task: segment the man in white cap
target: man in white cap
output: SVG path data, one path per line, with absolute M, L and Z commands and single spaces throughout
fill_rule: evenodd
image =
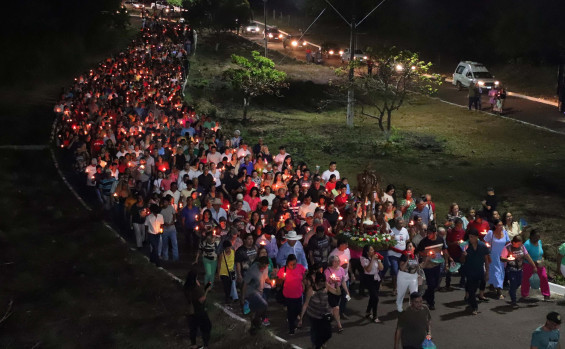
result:
M 243 194 L 239 193 L 238 195 L 237 193 L 236 199 L 237 201 L 241 201 L 243 205 L 241 209 L 248 213 L 252 211 L 251 210 L 249 203 L 243 200 Z
M 224 218 L 227 219 L 227 212 L 221 207 L 222 203 L 221 199 L 217 198 L 214 198 L 212 204 L 212 209 L 210 210 L 212 215 L 212 219 L 219 225 L 220 218 Z
M 231 140 L 232 146 L 234 148 L 238 148 L 242 139 L 240 136 L 240 134 L 241 134 L 239 130 L 235 130 L 234 135 Z
M 308 265 L 304 249 L 300 241 L 298 241 L 302 239 L 302 235 L 298 235 L 295 230 L 290 230 L 284 237 L 287 241 L 281 245 L 278 252 L 276 260 L 277 264 L 281 267 L 285 266 L 288 255 L 293 254 L 297 257 L 297 262 L 303 266 L 308 270 Z

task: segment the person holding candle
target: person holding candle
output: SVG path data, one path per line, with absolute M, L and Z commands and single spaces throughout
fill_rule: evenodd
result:
M 493 223 L 495 227 L 494 231 L 489 231 L 486 235 L 484 239 L 487 245 L 486 246 L 491 248 L 491 258 L 492 262 L 490 265 L 488 283 L 495 287 L 498 299 L 504 299 L 502 292 L 503 285 L 505 274 L 505 267 L 500 258 L 500 256 L 504 248 L 510 241 L 507 232 L 503 229 L 503 225 L 502 221 L 495 219 Z
M 328 292 L 326 286 L 326 278 L 324 274 L 320 272 L 316 272 L 314 275 L 314 281 L 311 286 L 306 291 L 305 299 L 300 318 L 299 325 L 300 328 L 305 314 L 308 314 L 311 326 L 310 331 L 310 335 L 311 341 L 315 349 L 319 349 L 323 348 L 325 344 L 332 336 L 330 310 L 328 302 Z
M 416 207 L 415 201 L 414 200 L 412 196 L 413 195 L 412 188 L 407 188 L 405 192 L 404 198 L 399 202 L 399 207 L 402 211 L 402 214 L 405 221 L 408 221 L 412 215 L 412 213 Z
M 287 318 L 289 330 L 289 335 L 295 335 L 297 319 L 301 312 L 302 308 L 303 284 L 304 277 L 307 269 L 302 265 L 297 263 L 297 257 L 293 254 L 289 254 L 286 259 L 285 266 L 280 268 L 277 273 L 277 277 L 284 282 L 282 289 L 282 291 L 287 309 Z
M 342 333 L 343 329 L 341 322 L 340 305 L 341 302 L 345 302 L 351 298 L 349 292 L 346 282 L 348 278 L 347 272 L 340 265 L 340 258 L 336 255 L 330 255 L 328 262 L 328 267 L 325 271 L 326 281 L 326 286 L 328 290 L 328 301 L 332 311 L 333 315 L 337 322 L 338 329 L 338 333 Z M 345 301 L 341 295 L 346 294 L 346 298 Z
M 375 323 L 379 323 L 382 321 L 378 319 L 377 310 L 379 299 L 378 293 L 381 285 L 381 278 L 379 272 L 383 270 L 384 268 L 382 261 L 384 257 L 375 251 L 374 247 L 366 244 L 363 248 L 362 254 L 360 261 L 364 273 L 361 276 L 365 286 L 368 288 L 369 294 L 369 299 L 365 317 L 370 319 Z M 372 317 L 370 316 L 372 311 Z
M 255 262 L 251 266 L 245 275 L 242 288 L 240 301 L 243 308 L 245 299 L 248 301 L 250 310 L 254 313 L 251 323 L 250 333 L 254 336 L 261 327 L 261 324 L 269 323 L 266 317 L 266 312 L 269 305 L 263 295 L 264 290 L 266 286 L 270 286 L 270 280 L 268 272 L 269 262 L 269 258 L 265 255 L 262 256 L 257 258 Z
M 149 209 L 151 213 L 145 219 L 145 225 L 146 233 L 148 238 L 151 251 L 150 254 L 150 262 L 155 263 L 159 268 L 160 264 L 159 251 L 162 231 L 164 223 L 163 216 L 159 213 L 161 208 L 156 204 L 152 204 Z
M 438 236 L 437 232 L 433 230 L 429 230 L 426 237 L 420 241 L 415 251 L 417 253 L 426 260 L 423 267 L 426 278 L 426 283 L 427 287 L 423 297 L 426 301 L 430 310 L 435 310 L 435 292 L 439 284 L 441 273 L 440 265 L 437 259 L 443 255 L 444 263 L 453 262 L 453 260 L 449 255 L 445 241 Z
M 397 311 L 402 313 L 403 309 L 403 301 L 407 291 L 411 294 L 418 291 L 418 272 L 420 269 L 420 265 L 418 260 L 418 256 L 414 254 L 415 248 L 414 244 L 410 241 L 406 243 L 406 248 L 400 259 L 399 269 L 397 283 L 397 293 L 396 297 Z
M 507 264 L 506 268 L 509 278 L 509 292 L 512 307 L 518 308 L 516 297 L 516 292 L 522 281 L 522 277 L 523 263 L 525 260 L 533 266 L 534 262 L 522 242 L 522 238 L 520 235 L 516 235 L 509 244 L 506 245 L 502 252 L 500 257 L 501 261 Z
M 289 230 L 283 237 L 286 241 L 279 248 L 276 260 L 279 267 L 285 266 L 288 256 L 292 254 L 305 269 L 308 269 L 308 265 L 304 249 L 300 241 L 298 241 L 302 239 L 302 235 L 297 234 L 295 230 Z
M 453 225 L 447 232 L 447 237 L 446 241 L 448 246 L 448 250 L 450 255 L 456 263 L 461 263 L 461 256 L 462 252 L 461 245 L 464 241 L 465 233 L 463 220 L 458 217 L 453 220 Z M 464 273 L 463 268 L 459 269 L 460 278 L 459 287 L 464 289 L 465 285 L 465 277 Z M 451 282 L 452 274 L 448 268 L 446 272 L 446 288 L 449 289 L 451 288 Z
M 530 284 L 530 278 L 536 271 L 540 280 L 540 289 L 545 301 L 550 301 L 550 292 L 546 268 L 544 265 L 543 255 L 544 253 L 539 233 L 534 229 L 532 229 L 528 240 L 524 244 L 524 246 L 527 250 L 530 257 L 533 262 L 531 263 L 527 258 L 523 267 L 523 276 L 521 286 L 521 294 L 522 298 L 526 298 L 529 296 Z
M 468 231 L 469 237 L 469 243 L 463 251 L 460 259 L 464 262 L 465 274 L 467 278 L 466 283 L 466 291 L 468 295 L 467 299 L 473 315 L 478 315 L 478 305 L 476 295 L 476 291 L 480 288 L 481 280 L 485 280 L 485 269 L 488 278 L 489 269 L 489 265 L 491 262 L 491 254 L 485 243 L 479 240 L 479 233 L 475 228 Z

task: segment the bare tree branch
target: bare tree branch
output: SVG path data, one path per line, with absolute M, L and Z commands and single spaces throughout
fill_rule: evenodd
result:
M 0 324 L 1 324 L 5 321 L 13 314 L 11 310 L 12 310 L 13 304 L 13 300 L 12 298 L 8 304 L 8 305 L 7 309 L 2 317 L 1 319 L 0 317 Z

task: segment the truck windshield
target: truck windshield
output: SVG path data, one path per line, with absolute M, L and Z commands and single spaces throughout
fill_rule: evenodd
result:
M 480 79 L 488 79 L 493 78 L 493 77 L 490 72 L 474 72 L 474 74 L 475 78 Z

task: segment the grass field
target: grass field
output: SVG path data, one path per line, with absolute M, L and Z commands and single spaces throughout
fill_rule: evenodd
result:
M 401 190 L 409 186 L 418 194 L 431 193 L 437 206 L 439 216 L 444 217 L 451 202 L 457 201 L 465 210 L 471 207 L 479 207 L 487 186 L 493 185 L 500 200 L 499 209 L 501 213 L 510 210 L 515 217 L 522 217 L 533 226 L 543 230 L 547 256 L 554 259 L 557 247 L 562 241 L 561 228 L 565 222 L 563 214 L 565 186 L 561 180 L 565 150 L 563 137 L 523 125 L 516 122 L 451 106 L 430 98 L 415 96 L 393 116 L 394 142 L 386 143 L 373 120 L 357 117 L 353 129 L 345 128 L 345 108 L 340 106 L 319 112 L 318 105 L 328 86 L 321 83 L 333 77 L 331 69 L 305 64 L 289 59 L 283 61 L 277 68 L 288 72 L 291 85 L 284 98 L 264 97 L 252 102 L 250 124 L 241 124 L 241 102 L 221 78 L 221 71 L 229 66 L 229 53 L 247 54 L 255 46 L 241 39 L 233 39 L 216 53 L 204 44 L 199 48 L 200 52 L 192 64 L 191 77 L 195 84 L 190 87 L 190 98 L 202 110 L 210 112 L 227 125 L 226 131 L 239 129 L 252 144 L 261 135 L 274 153 L 280 144 L 286 144 L 288 152 L 294 156 L 294 161 L 304 161 L 311 166 L 317 164 L 324 168 L 331 159 L 337 161 L 340 172 L 355 184 L 355 176 L 368 165 L 382 174 L 386 183 L 393 183 Z M 310 81 L 310 75 L 317 75 L 316 81 Z M 270 53 L 277 63 L 276 53 Z

